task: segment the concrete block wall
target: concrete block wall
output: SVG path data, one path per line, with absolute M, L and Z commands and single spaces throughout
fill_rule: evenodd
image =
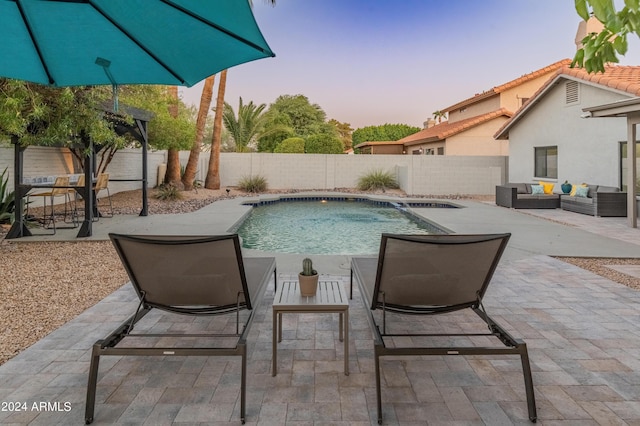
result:
M 74 168 L 74 157 L 67 148 L 37 147 L 32 146 L 27 148 L 24 153 L 23 173 L 25 178 L 45 176 L 54 176 L 80 173 L 79 169 Z M 111 179 L 142 179 L 142 158 L 140 149 L 124 149 L 118 151 L 107 169 Z M 148 188 L 157 185 L 157 170 L 159 164 L 166 162 L 166 151 L 151 151 L 147 153 L 148 161 Z M 0 146 L 0 172 L 7 167 L 10 175 L 8 187 L 13 188 L 14 147 L 10 146 Z M 113 193 L 141 188 L 141 182 L 109 182 L 109 191 Z
M 500 156 L 428 156 L 406 155 L 343 155 L 247 153 L 222 153 L 220 161 L 221 187 L 236 186 L 243 177 L 260 175 L 266 178 L 270 189 L 328 190 L 339 188 L 355 188 L 360 177 L 374 170 L 381 170 L 393 173 L 402 189 L 409 195 L 490 195 L 495 193 L 495 186 L 506 182 L 508 157 Z M 42 176 L 73 173 L 71 156 L 66 149 L 29 147 L 25 153 L 25 176 Z M 119 150 L 108 169 L 111 179 L 136 179 L 141 177 L 141 161 L 140 150 Z M 166 162 L 166 151 L 150 151 L 148 155 L 148 187 L 157 186 L 159 166 Z M 7 165 L 13 174 L 13 148 L 0 146 L 0 171 Z M 111 193 L 141 188 L 140 182 L 110 182 Z M 196 178 L 204 182 L 208 168 L 209 152 L 203 152 L 200 157 Z M 181 164 L 186 165 L 190 152 L 180 152 Z

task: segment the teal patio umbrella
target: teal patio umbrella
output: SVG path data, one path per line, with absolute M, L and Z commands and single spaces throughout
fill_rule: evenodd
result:
M 117 111 L 117 86 L 125 84 L 154 84 L 191 86 L 220 71 L 242 63 L 274 56 L 256 23 L 248 0 L 0 0 L 0 76 L 56 87 L 98 85 L 112 85 L 114 92 L 114 110 Z M 16 142 L 15 184 L 17 197 L 21 197 L 21 152 Z M 19 218 L 7 236 L 12 238 L 29 234 L 18 210 Z M 85 220 L 78 236 L 91 236 L 91 222 L 89 214 L 85 214 Z M 85 169 L 87 193 L 91 182 L 91 163 L 88 159 Z M 84 211 L 91 211 L 90 196 Z
M 262 58 L 275 56 L 264 39 L 255 21 L 248 0 L 0 0 L 0 76 L 59 87 L 89 85 L 156 84 L 192 86 L 207 77 L 232 66 Z

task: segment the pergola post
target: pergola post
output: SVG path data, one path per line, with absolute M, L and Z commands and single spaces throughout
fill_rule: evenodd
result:
M 628 222 L 630 227 L 637 228 L 637 202 L 636 197 L 637 161 L 636 162 L 637 153 L 636 143 L 637 137 L 637 125 L 640 124 L 640 113 L 635 113 L 627 115 L 627 198 Z

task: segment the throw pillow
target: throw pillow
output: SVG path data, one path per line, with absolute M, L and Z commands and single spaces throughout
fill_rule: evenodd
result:
M 574 185 L 573 184 L 572 189 L 569 195 L 572 196 L 576 196 L 576 192 L 579 186 L 580 187 L 587 187 L 587 185 L 583 183 L 584 184 L 578 185 Z
M 577 197 L 587 197 L 587 196 L 589 189 L 588 187 L 584 186 L 578 186 L 575 195 Z
M 552 194 L 553 192 L 554 185 L 555 184 L 551 183 L 540 181 L 539 184 L 544 187 L 543 188 L 544 194 Z
M 532 195 L 540 195 L 544 194 L 544 190 L 542 185 L 531 185 L 532 191 Z

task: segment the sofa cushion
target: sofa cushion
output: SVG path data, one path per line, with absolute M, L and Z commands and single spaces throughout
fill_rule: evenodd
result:
M 587 197 L 592 198 L 594 197 L 597 191 L 598 187 L 598 185 L 593 185 L 589 184 L 588 186 L 589 190 L 587 196 Z
M 579 186 L 581 187 L 585 187 L 588 186 L 584 183 L 580 185 L 573 185 L 569 195 L 574 196 L 575 196 L 576 191 Z
M 616 192 L 620 192 L 619 188 L 615 187 L 607 186 L 598 186 L 597 191 L 598 192 L 609 192 L 607 193 Z
M 590 187 L 581 186 L 576 188 L 575 197 L 579 199 L 580 198 L 587 198 L 590 189 L 588 188 Z
M 544 189 L 542 185 L 531 185 L 532 190 L 531 193 L 533 195 L 539 195 L 544 194 Z
M 517 190 L 517 194 L 524 194 L 528 193 L 527 190 L 526 185 L 523 183 L 513 183 L 515 184 L 511 184 L 511 186 L 516 188 Z

